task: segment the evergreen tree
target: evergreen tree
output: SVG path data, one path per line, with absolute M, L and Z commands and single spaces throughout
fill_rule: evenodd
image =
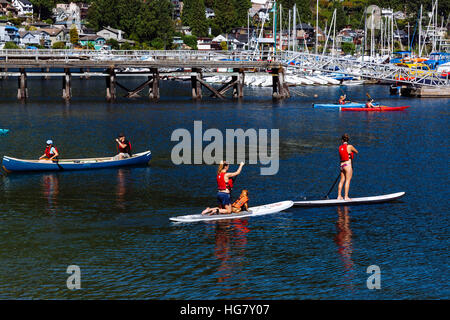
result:
M 76 44 L 78 44 L 79 40 L 79 35 L 76 27 L 74 26 L 72 26 L 69 32 L 70 38 L 70 42 L 75 45 Z
M 234 6 L 234 0 L 215 0 L 214 10 L 215 16 L 214 22 L 216 31 L 220 33 L 226 33 L 230 32 L 232 28 L 236 26 L 236 14 Z
M 235 4 L 236 17 L 235 26 L 246 26 L 247 24 L 247 19 L 248 11 L 252 6 L 251 1 L 249 0 L 234 0 Z
M 200 37 L 209 35 L 208 34 L 208 24 L 205 13 L 205 7 L 204 0 L 191 0 L 193 5 L 191 16 L 191 20 L 190 25 L 192 33 Z

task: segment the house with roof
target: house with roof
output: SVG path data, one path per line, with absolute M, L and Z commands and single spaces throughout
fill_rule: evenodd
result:
M 70 28 L 71 25 L 76 25 L 78 30 L 82 29 L 81 28 L 81 8 L 79 4 L 71 2 L 70 4 L 60 3 L 56 4 L 56 7 L 52 10 L 53 16 L 55 20 L 55 24 L 63 25 Z
M 215 14 L 213 9 L 209 8 L 205 8 L 205 15 L 207 19 L 211 19 L 215 17 Z
M 107 27 L 105 27 L 101 30 L 97 32 L 98 37 L 102 37 L 107 40 L 113 39 L 119 42 L 121 42 L 125 37 L 125 33 L 121 30 L 113 28 L 109 26 Z
M 57 42 L 62 42 L 66 44 L 66 45 L 70 44 L 70 37 L 69 30 L 67 29 L 56 28 L 52 27 L 54 28 L 42 28 L 38 30 L 41 31 L 45 32 L 49 35 L 50 45 L 51 46 L 52 46 Z
M 41 30 L 38 30 L 34 31 L 19 31 L 20 39 L 20 44 L 26 47 L 27 46 L 36 46 L 40 45 L 49 48 L 51 47 L 51 42 L 50 35 L 46 32 Z
M 5 0 L 0 0 L 0 15 L 6 16 L 9 14 L 11 14 L 13 16 L 17 16 L 18 12 L 18 10 L 12 5 L 11 1 Z
M 20 42 L 20 36 L 17 28 L 11 25 L 0 25 L 0 43 L 13 42 L 17 44 L 21 43 Z
M 91 45 L 93 46 L 95 50 L 99 50 L 103 48 L 106 44 L 106 39 L 103 37 L 93 34 L 91 35 L 84 35 L 80 36 L 79 41 L 81 46 L 85 47 L 89 47 Z
M 18 16 L 22 16 L 33 15 L 33 5 L 30 1 L 26 0 L 12 0 L 12 4 L 18 11 Z

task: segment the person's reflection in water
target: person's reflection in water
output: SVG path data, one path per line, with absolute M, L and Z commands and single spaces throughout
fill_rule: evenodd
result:
M 45 174 L 47 175 L 43 175 L 42 180 L 43 194 L 44 196 L 47 200 L 46 209 L 49 214 L 53 214 L 57 213 L 58 206 L 57 205 L 57 197 L 59 193 L 59 187 L 58 176 L 55 174 Z
M 335 239 L 335 241 L 338 246 L 338 251 L 340 255 L 344 265 L 345 271 L 345 281 L 349 283 L 349 287 L 352 288 L 353 286 L 351 279 L 353 278 L 352 244 L 352 232 L 350 228 L 350 222 L 349 209 L 348 205 L 343 207 L 337 207 L 338 216 L 337 225 L 337 233 Z
M 128 171 L 125 169 L 118 169 L 117 174 L 117 181 L 116 196 L 116 200 L 118 208 L 124 211 L 125 211 L 126 207 L 125 206 L 125 195 L 127 190 L 126 188 L 127 178 L 126 180 Z
M 217 271 L 218 275 L 217 281 L 222 284 L 221 288 L 227 291 L 235 291 L 241 287 L 244 279 L 241 279 L 243 276 L 242 268 L 245 261 L 245 250 L 247 243 L 247 234 L 251 231 L 248 227 L 248 221 L 239 219 L 231 221 L 216 221 L 215 236 L 216 245 L 214 253 L 215 257 L 222 261 Z M 227 286 L 222 285 L 227 282 Z

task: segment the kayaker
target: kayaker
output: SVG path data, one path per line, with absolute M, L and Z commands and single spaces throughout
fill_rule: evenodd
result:
M 342 188 L 345 182 L 345 187 L 344 200 L 351 200 L 348 195 L 349 194 L 350 182 L 352 178 L 353 171 L 352 166 L 352 159 L 354 158 L 354 154 L 359 152 L 352 145 L 348 144 L 349 140 L 348 134 L 344 134 L 342 137 L 342 143 L 339 147 L 340 165 L 340 171 L 341 169 L 340 177 L 340 181 L 338 187 L 338 195 L 337 199 L 342 201 Z
M 118 153 L 119 154 L 114 157 L 115 160 L 121 160 L 126 158 L 130 158 L 132 156 L 131 143 L 128 141 L 123 133 L 121 133 L 116 140 L 115 140 L 117 144 Z
M 365 106 L 367 108 L 374 108 L 375 106 L 373 104 L 374 100 L 372 99 L 368 99 Z
M 341 95 L 338 101 L 338 104 L 343 105 L 349 102 L 350 101 L 346 101 L 346 95 L 345 93 L 342 97 Z
M 212 213 L 224 214 L 228 214 L 232 213 L 231 196 L 231 191 L 233 187 L 233 182 L 232 178 L 238 176 L 241 172 L 244 162 L 241 162 L 237 171 L 232 173 L 227 172 L 229 168 L 229 164 L 225 161 L 221 161 L 219 165 L 216 178 L 218 187 L 217 199 L 219 203 L 218 210 Z M 211 208 L 208 207 L 201 213 L 204 214 L 210 213 Z
M 59 153 L 57 149 L 53 144 L 53 141 L 50 139 L 46 141 L 46 147 L 44 153 L 39 159 L 40 160 L 56 160 L 59 155 Z

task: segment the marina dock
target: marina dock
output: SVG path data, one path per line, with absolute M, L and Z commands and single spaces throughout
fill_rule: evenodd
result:
M 28 99 L 28 78 L 33 77 L 60 77 L 62 81 L 62 97 L 67 100 L 72 97 L 72 77 L 79 77 L 85 79 L 92 77 L 103 77 L 105 81 L 105 96 L 108 101 L 116 100 L 120 89 L 125 91 L 124 97 L 132 97 L 146 89 L 151 100 L 158 100 L 160 96 L 160 82 L 169 79 L 183 79 L 191 82 L 191 95 L 193 99 L 201 99 L 208 90 L 209 95 L 223 100 L 227 92 L 231 90 L 233 98 L 244 98 L 245 76 L 257 72 L 262 72 L 271 77 L 272 97 L 278 99 L 290 98 L 289 84 L 286 80 L 286 74 L 300 74 L 306 72 L 319 72 L 323 74 L 336 73 L 358 77 L 362 79 L 395 84 L 402 87 L 401 94 L 422 97 L 450 97 L 450 80 L 434 71 L 416 75 L 412 78 L 408 68 L 390 64 L 381 64 L 355 60 L 336 56 L 316 55 L 302 52 L 282 51 L 272 55 L 268 52 L 256 53 L 252 51 L 195 51 L 191 50 L 173 51 L 125 51 L 117 50 L 109 51 L 75 50 L 0 50 L 0 78 L 18 77 L 17 99 Z M 228 80 L 218 88 L 207 82 L 204 77 L 228 76 Z M 126 77 L 143 77 L 142 83 L 135 88 L 129 88 L 125 82 Z

